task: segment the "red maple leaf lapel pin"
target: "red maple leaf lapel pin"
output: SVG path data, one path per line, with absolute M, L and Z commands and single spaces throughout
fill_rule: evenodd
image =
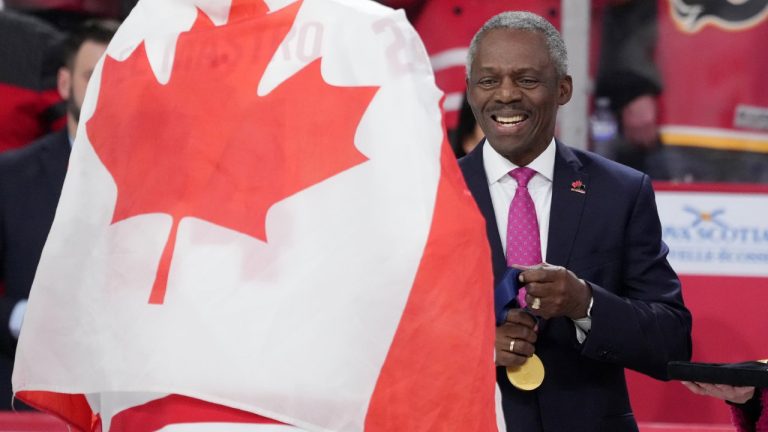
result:
M 584 194 L 586 193 L 586 187 L 584 183 L 580 180 L 575 180 L 577 181 L 572 182 L 570 191 L 579 193 Z

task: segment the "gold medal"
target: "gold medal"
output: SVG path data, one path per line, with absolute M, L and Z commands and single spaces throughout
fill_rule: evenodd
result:
M 543 363 L 536 354 L 529 358 L 521 366 L 515 367 L 507 367 L 507 377 L 512 385 L 519 389 L 528 391 L 533 390 L 539 387 L 543 381 L 545 374 Z

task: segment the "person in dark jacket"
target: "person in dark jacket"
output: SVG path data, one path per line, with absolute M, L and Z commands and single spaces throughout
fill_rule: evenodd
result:
M 71 146 L 78 124 L 80 112 L 87 84 L 93 70 L 118 26 L 116 21 L 100 20 L 86 22 L 66 40 L 64 48 L 64 64 L 58 72 L 58 90 L 67 107 L 67 124 L 65 129 L 48 135 L 22 148 L 0 154 L 0 283 L 4 283 L 5 289 L 0 298 L 0 409 L 10 409 L 12 400 L 11 378 L 16 344 L 20 332 L 28 298 L 39 259 L 54 217 L 67 168 Z

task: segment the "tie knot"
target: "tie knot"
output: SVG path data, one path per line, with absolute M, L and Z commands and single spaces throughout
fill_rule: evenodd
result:
M 531 178 L 536 174 L 536 171 L 530 168 L 526 167 L 519 167 L 509 172 L 509 175 L 516 180 L 519 187 L 526 187 Z

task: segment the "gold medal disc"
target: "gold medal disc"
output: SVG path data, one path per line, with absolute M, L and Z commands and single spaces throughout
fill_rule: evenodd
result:
M 545 374 L 543 363 L 538 356 L 535 354 L 519 367 L 507 367 L 507 377 L 512 385 L 519 389 L 528 391 L 533 390 L 539 387 L 543 381 Z

